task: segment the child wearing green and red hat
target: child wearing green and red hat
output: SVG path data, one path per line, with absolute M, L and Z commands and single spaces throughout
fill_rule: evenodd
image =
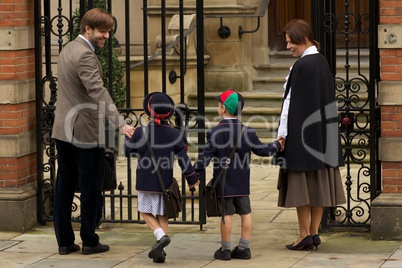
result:
M 207 132 L 207 142 L 205 148 L 194 165 L 194 169 L 198 172 L 203 172 L 213 158 L 214 159 L 213 180 L 217 178 L 223 167 L 224 160 L 229 157 L 236 143 L 241 140 L 229 164 L 224 182 L 220 179 L 216 187 L 217 196 L 220 200 L 222 185 L 223 184 L 224 209 L 218 200 L 219 211 L 224 216 L 220 226 L 221 234 L 221 248 L 216 251 L 214 255 L 214 259 L 229 260 L 233 258 L 240 259 L 251 259 L 251 252 L 249 247 L 252 227 L 251 209 L 250 202 L 250 158 L 251 152 L 260 156 L 270 156 L 282 150 L 283 145 L 279 140 L 269 144 L 263 144 L 258 138 L 254 129 L 243 125 L 237 117 L 241 112 L 244 106 L 244 100 L 241 94 L 234 90 L 230 89 L 217 96 L 218 104 L 218 114 L 223 118 L 218 125 Z M 241 218 L 241 237 L 237 246 L 231 251 L 231 243 L 230 239 L 232 226 L 232 215 L 239 214 Z M 238 137 L 242 134 L 241 139 Z

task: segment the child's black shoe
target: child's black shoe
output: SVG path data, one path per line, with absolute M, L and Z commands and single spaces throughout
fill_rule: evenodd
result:
M 166 254 L 164 250 L 163 250 L 161 255 L 159 257 L 153 258 L 153 262 L 158 263 L 164 263 L 166 258 Z
M 222 250 L 222 248 L 219 249 L 215 252 L 214 257 L 215 259 L 226 260 L 230 260 L 231 258 L 231 251 L 229 250 Z
M 241 250 L 236 246 L 232 252 L 231 253 L 231 258 L 238 259 L 250 259 L 251 257 L 251 252 L 249 248 L 242 250 Z

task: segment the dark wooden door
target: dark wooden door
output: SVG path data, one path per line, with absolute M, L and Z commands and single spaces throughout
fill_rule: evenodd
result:
M 368 19 L 362 14 L 368 14 L 369 8 L 369 1 L 365 0 L 351 0 L 347 1 L 341 0 L 336 0 L 336 14 L 335 18 L 337 26 L 337 47 L 340 48 L 345 47 L 345 39 L 348 38 L 349 43 L 347 44 L 351 47 L 368 47 L 369 41 L 366 26 L 368 26 Z M 271 0 L 268 9 L 268 22 L 269 24 L 268 43 L 271 50 L 286 50 L 286 45 L 282 30 L 286 23 L 291 19 L 300 18 L 305 20 L 311 24 L 311 0 Z M 345 12 L 350 13 L 348 17 L 349 27 L 347 36 L 345 33 L 345 21 L 347 21 L 345 17 Z M 344 5 L 346 1 L 348 5 Z
M 297 18 L 302 18 L 311 24 L 311 0 L 271 0 L 269 4 L 268 11 L 268 18 L 269 28 L 268 43 L 271 50 L 286 50 L 286 46 L 285 39 L 283 35 L 283 29 L 286 24 L 289 20 Z

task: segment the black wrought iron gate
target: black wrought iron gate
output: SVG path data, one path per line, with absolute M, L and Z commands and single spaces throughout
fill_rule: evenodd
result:
M 324 227 L 337 226 L 353 226 L 370 227 L 370 212 L 371 202 L 381 193 L 380 164 L 378 158 L 378 139 L 380 135 L 380 119 L 379 108 L 377 104 L 379 73 L 379 55 L 377 42 L 378 10 L 378 0 L 312 0 L 312 24 L 318 40 L 321 44 L 321 49 L 330 63 L 334 79 L 339 115 L 339 126 L 341 134 L 341 139 L 344 146 L 344 156 L 345 162 L 347 203 L 332 209 L 328 209 L 323 221 Z
M 347 204 L 328 210 L 327 217 L 323 222 L 325 226 L 359 226 L 370 227 L 370 203 L 378 195 L 381 188 L 379 167 L 377 141 L 379 137 L 379 111 L 376 101 L 379 76 L 379 58 L 377 44 L 378 0 L 312 0 L 312 24 L 323 51 L 330 63 L 336 87 L 339 112 L 339 124 L 344 150 L 346 176 Z M 113 56 L 116 50 L 122 50 L 118 61 L 123 62 L 125 94 L 125 106 L 119 110 L 133 126 L 144 123 L 141 105 L 131 103 L 131 92 L 132 70 L 139 70 L 143 72 L 143 80 L 142 97 L 148 93 L 150 83 L 156 78 L 150 75 L 150 64 L 158 60 L 161 67 L 159 91 L 166 92 L 168 86 L 178 83 L 180 113 L 175 116 L 176 127 L 181 128 L 187 133 L 195 129 L 204 129 L 204 77 L 203 0 L 196 0 L 196 22 L 184 30 L 183 24 L 185 13 L 182 0 L 178 1 L 177 7 L 167 11 L 164 0 L 160 1 L 160 6 L 149 8 L 147 0 L 142 0 L 142 6 L 134 7 L 131 0 L 125 0 L 119 9 L 124 10 L 116 20 L 118 27 L 124 28 L 124 36 L 122 40 L 111 38 L 114 42 L 109 42 L 105 61 L 108 89 L 114 97 L 120 93 L 115 91 L 114 78 L 116 65 Z M 74 26 L 86 9 L 102 5 L 113 14 L 116 3 L 111 0 L 52 0 L 35 0 L 35 19 L 37 126 L 38 221 L 42 224 L 52 220 L 53 187 L 56 175 L 56 159 L 57 155 L 51 135 L 54 114 L 57 104 L 57 56 L 64 44 L 74 36 Z M 102 222 L 143 222 L 135 208 L 136 195 L 133 187 L 131 159 L 126 159 L 124 175 L 117 190 L 103 195 L 106 203 Z M 197 90 L 197 108 L 189 108 L 185 103 L 185 79 L 187 64 L 187 37 L 196 32 Z M 174 223 L 198 224 L 202 227 L 206 221 L 201 194 L 197 192 L 186 192 L 184 180 L 181 187 L 184 201 L 184 211 Z M 148 20 L 150 16 L 160 16 L 160 50 L 149 51 Z M 166 43 L 166 19 L 172 16 L 172 12 L 178 15 L 180 27 L 178 38 Z M 176 53 L 178 71 L 168 70 L 166 54 L 173 49 Z M 142 27 L 131 27 L 131 11 L 136 9 L 142 12 Z M 79 194 L 74 201 L 75 209 L 73 220 L 79 220 Z M 197 134 L 198 144 L 203 144 L 205 140 L 204 132 L 200 130 Z M 133 36 L 142 36 L 141 45 L 131 43 Z M 369 46 L 362 46 L 359 39 L 368 35 Z M 367 12 L 359 8 L 362 2 L 370 2 Z M 352 34 L 355 38 L 355 44 L 350 42 Z M 353 11 L 349 8 L 352 3 L 356 7 Z M 202 178 L 201 187 L 205 184 L 205 178 Z M 343 71 L 338 73 L 341 65 Z
M 197 1 L 196 8 L 196 21 L 185 30 L 183 26 L 184 14 L 183 1 L 179 1 L 174 10 L 179 19 L 179 37 L 167 45 L 166 18 L 173 17 L 172 13 L 166 14 L 165 1 L 161 1 L 159 6 L 152 6 L 152 12 L 157 13 L 161 16 L 160 30 L 161 42 L 160 51 L 149 51 L 148 24 L 149 13 L 148 1 L 142 1 L 142 6 L 133 6 L 131 0 L 121 1 L 119 10 L 123 10 L 116 19 L 116 26 L 124 28 L 124 37 L 122 41 L 115 38 L 116 29 L 114 29 L 101 62 L 104 66 L 104 81 L 116 103 L 121 102 L 125 105 L 118 110 L 126 118 L 126 122 L 136 127 L 147 121 L 143 112 L 142 105 L 135 105 L 131 103 L 131 78 L 133 70 L 140 70 L 143 74 L 143 97 L 150 91 L 158 91 L 167 92 L 167 76 L 171 85 L 177 83 L 179 90 L 179 100 L 176 104 L 179 111 L 174 114 L 174 124 L 185 132 L 184 138 L 191 128 L 199 128 L 204 129 L 204 93 L 203 68 L 204 64 L 203 33 L 203 1 Z M 38 222 L 42 224 L 52 220 L 53 189 L 56 177 L 56 163 L 57 153 L 51 135 L 55 109 L 57 108 L 57 56 L 67 42 L 77 36 L 76 29 L 80 19 L 85 11 L 94 7 L 98 7 L 108 10 L 113 16 L 116 9 L 112 0 L 60 0 L 56 1 L 40 0 L 35 0 L 35 12 L 36 80 L 37 117 L 38 179 Z M 143 222 L 136 208 L 136 194 L 132 180 L 132 160 L 128 158 L 122 166 L 127 168 L 121 171 L 123 175 L 116 191 L 104 193 L 105 208 L 103 214 L 102 222 Z M 184 102 L 187 52 L 186 41 L 193 31 L 197 34 L 197 82 L 198 108 L 189 108 Z M 206 220 L 203 203 L 194 201 L 204 198 L 196 191 L 186 192 L 185 180 L 182 180 L 183 211 L 173 223 L 199 224 L 201 229 Z M 167 62 L 166 55 L 169 50 L 175 50 L 177 56 L 173 59 L 179 67 L 179 72 L 167 70 Z M 134 19 L 130 12 L 134 10 L 143 11 L 143 27 L 130 27 L 130 21 Z M 161 67 L 161 71 L 158 78 L 151 76 L 149 69 L 150 62 L 158 60 Z M 73 220 L 80 221 L 79 206 L 80 197 L 77 193 L 73 206 Z M 135 49 L 141 52 L 133 52 L 131 36 L 142 36 L 142 41 Z M 150 79 L 160 79 L 162 85 L 157 89 L 149 89 Z M 195 132 L 198 137 L 198 144 L 203 144 L 205 140 L 205 133 L 201 132 Z M 116 139 L 108 139 L 111 143 L 120 141 L 118 133 Z M 122 147 L 122 144 L 108 144 L 111 146 Z M 205 178 L 201 178 L 201 186 L 205 184 Z M 123 50 L 120 56 L 116 54 L 118 50 Z M 116 135 L 114 131 L 110 131 L 112 135 Z

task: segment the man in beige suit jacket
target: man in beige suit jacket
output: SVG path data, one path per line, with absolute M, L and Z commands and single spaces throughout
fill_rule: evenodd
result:
M 91 254 L 109 251 L 109 246 L 101 244 L 95 230 L 100 221 L 102 208 L 102 193 L 105 147 L 105 121 L 130 138 L 134 131 L 133 127 L 125 124 L 102 80 L 102 70 L 94 48 L 102 48 L 114 24 L 114 19 L 110 14 L 100 9 L 95 8 L 87 11 L 81 20 L 79 36 L 64 47 L 59 56 L 58 65 L 58 84 L 57 99 L 52 136 L 56 142 L 58 166 L 53 213 L 55 232 L 59 248 L 59 254 L 63 255 L 80 250 L 79 246 L 74 243 L 75 238 L 71 222 L 71 209 L 75 191 L 78 185 L 81 192 L 81 223 L 80 234 L 83 246 L 81 254 Z

